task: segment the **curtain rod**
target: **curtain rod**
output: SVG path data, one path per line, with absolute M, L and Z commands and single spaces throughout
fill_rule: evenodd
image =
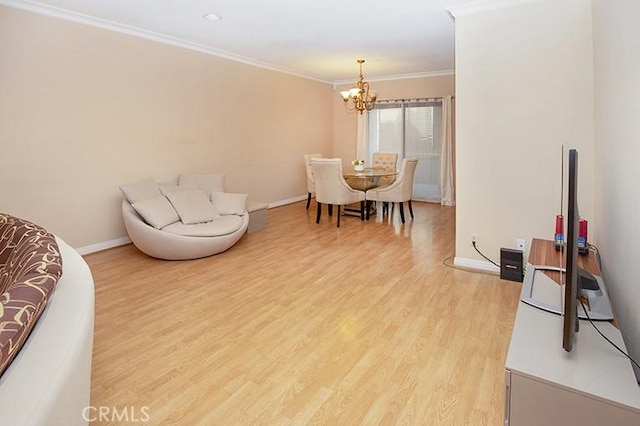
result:
M 375 102 L 382 103 L 396 103 L 419 102 L 423 102 L 438 101 L 444 99 L 444 97 L 442 96 L 436 96 L 438 97 L 420 98 L 409 98 L 403 99 L 405 98 L 393 99 L 386 99 L 378 100 Z M 455 96 L 452 96 L 452 99 L 455 99 Z

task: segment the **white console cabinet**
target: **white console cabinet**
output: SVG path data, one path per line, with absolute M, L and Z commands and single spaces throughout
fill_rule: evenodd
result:
M 505 367 L 505 425 L 516 426 L 534 425 L 591 426 L 601 425 L 640 426 L 640 387 L 636 380 L 630 361 L 600 336 L 588 321 L 580 319 L 580 329 L 576 336 L 572 352 L 568 353 L 562 348 L 562 316 L 545 311 L 520 302 L 518 308 Z M 620 331 L 612 322 L 600 321 L 595 323 L 606 336 L 620 347 L 626 350 Z M 531 249 L 530 264 L 533 256 L 549 265 L 555 255 L 544 246 L 545 254 L 540 259 L 535 251 L 544 249 L 539 245 L 546 245 L 545 240 L 534 240 Z

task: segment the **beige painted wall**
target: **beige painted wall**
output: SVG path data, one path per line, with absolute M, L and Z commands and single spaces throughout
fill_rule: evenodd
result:
M 0 7 L 0 147 L 2 154 L 0 173 L 0 210 L 35 221 L 59 235 L 77 248 L 127 236 L 121 218 L 119 185 L 151 176 L 159 180 L 170 180 L 185 172 L 208 172 L 227 173 L 227 190 L 248 193 L 255 201 L 276 202 L 306 195 L 306 181 L 302 155 L 308 152 L 331 152 L 334 93 L 330 85 L 271 71 L 160 43 L 6 7 Z M 300 103 L 302 93 L 314 102 Z
M 379 99 L 423 98 L 450 95 L 455 95 L 455 79 L 453 75 L 426 77 L 379 81 L 370 81 L 371 88 L 377 91 Z M 340 91 L 352 88 L 358 76 L 354 76 L 354 80 L 352 84 L 338 85 L 334 91 L 333 100 L 333 120 L 334 124 L 333 133 L 333 155 L 342 158 L 343 162 L 349 162 L 356 157 L 357 113 L 347 111 L 340 95 Z M 364 76 L 367 81 L 366 70 L 365 68 Z
M 640 359 L 640 264 L 640 227 L 637 222 L 640 217 L 640 192 L 637 185 L 640 180 L 640 169 L 637 162 L 640 157 L 640 122 L 637 115 L 640 110 L 640 30 L 636 21 L 640 14 L 640 3 L 636 0 L 593 0 L 596 133 L 595 203 L 597 231 L 595 235 L 602 257 L 604 275 L 627 346 L 636 359 Z M 635 372 L 640 378 L 640 370 Z
M 489 257 L 499 262 L 500 247 L 515 247 L 516 239 L 553 238 L 554 219 L 559 210 L 561 174 L 561 146 L 578 148 L 580 159 L 579 194 L 581 214 L 591 222 L 595 231 L 593 200 L 594 175 L 593 78 L 591 18 L 590 3 L 582 0 L 560 0 L 539 2 L 468 15 L 456 16 L 457 185 L 456 263 L 480 267 L 491 267 L 472 248 L 470 234 L 478 234 L 480 248 Z

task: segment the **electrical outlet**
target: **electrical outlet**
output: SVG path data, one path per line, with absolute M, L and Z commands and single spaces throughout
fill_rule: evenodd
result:
M 524 253 L 526 249 L 526 240 L 522 239 L 517 239 L 516 242 L 516 248 Z
M 474 233 L 472 233 L 471 236 L 471 241 L 472 243 L 476 243 L 477 245 L 478 241 L 478 234 Z

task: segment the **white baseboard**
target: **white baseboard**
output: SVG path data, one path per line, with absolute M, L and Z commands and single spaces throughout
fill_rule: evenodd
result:
M 454 265 L 464 267 L 481 270 L 495 272 L 500 272 L 499 268 L 490 262 L 456 257 L 454 259 Z
M 307 199 L 307 195 L 302 195 L 295 197 L 291 198 L 277 201 L 270 203 L 269 204 L 269 208 L 277 207 L 285 205 L 294 203 L 300 201 L 306 200 Z
M 131 243 L 130 237 L 123 237 L 112 240 L 98 243 L 76 248 L 76 251 L 82 255 L 93 253 L 112 248 L 124 245 Z M 307 194 L 270 203 L 268 203 L 268 208 L 277 207 L 305 200 L 307 199 Z
M 98 243 L 82 247 L 76 249 L 77 252 L 82 255 L 93 253 L 104 250 L 124 245 L 131 243 L 130 237 L 123 237 L 116 239 L 112 240 Z

